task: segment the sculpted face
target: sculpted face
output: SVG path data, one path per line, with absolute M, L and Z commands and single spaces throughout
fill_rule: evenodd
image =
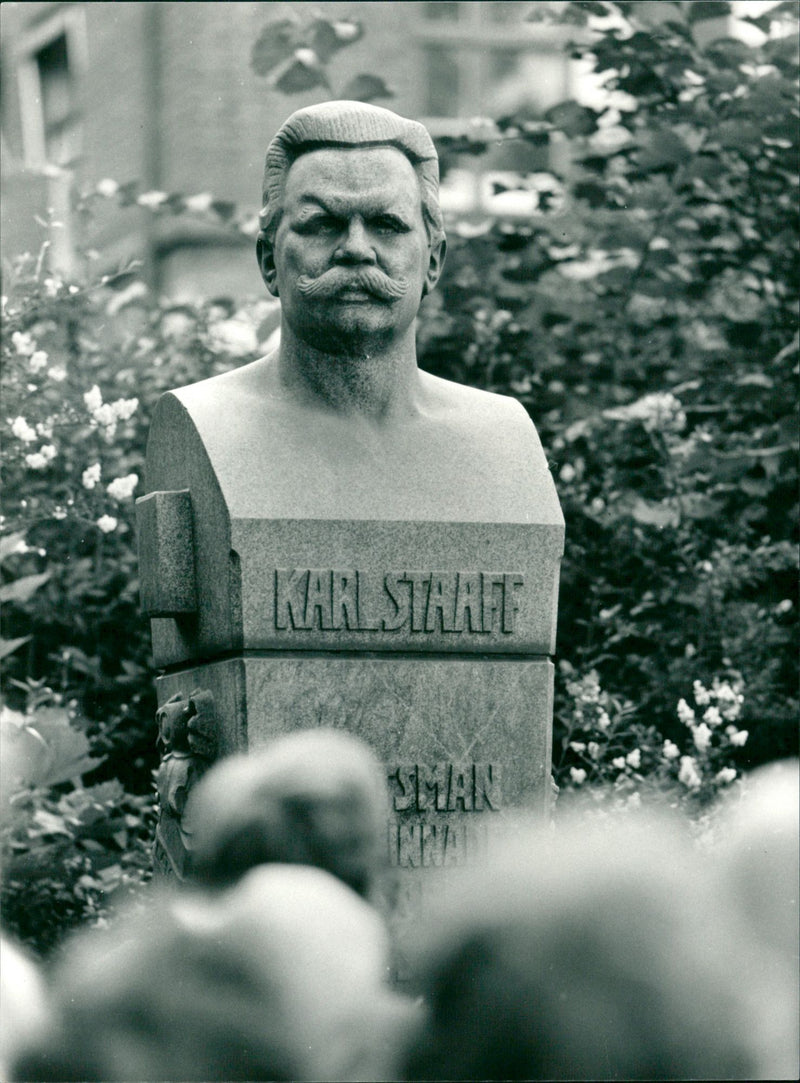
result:
M 272 244 L 263 241 L 260 251 L 261 273 L 271 293 L 281 299 L 284 319 L 298 338 L 319 349 L 336 355 L 379 348 L 407 331 L 416 315 L 422 296 L 436 284 L 444 255 L 444 242 L 431 248 L 422 215 L 420 186 L 415 171 L 406 156 L 391 146 L 347 149 L 327 148 L 305 153 L 292 164 L 286 179 L 282 215 Z

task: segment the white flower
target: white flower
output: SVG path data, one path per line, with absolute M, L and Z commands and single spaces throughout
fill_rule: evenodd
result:
M 582 742 L 572 741 L 569 743 L 569 747 L 574 751 L 579 752 L 584 752 L 586 749 L 586 744 Z
M 702 721 L 693 731 L 693 740 L 698 751 L 703 752 L 708 748 L 711 742 L 712 732 L 708 725 Z
M 48 376 L 55 382 L 63 382 L 66 378 L 67 374 L 65 366 L 54 366 L 48 370 Z
M 87 408 L 93 415 L 102 405 L 102 395 L 98 385 L 95 384 L 88 392 L 84 393 L 83 398 Z
M 39 436 L 47 439 L 51 439 L 53 435 L 53 418 L 51 417 L 45 421 L 36 423 L 36 431 Z
M 612 759 L 612 766 L 619 770 L 624 770 L 626 766 L 626 758 L 622 756 Z
M 55 297 L 63 283 L 59 279 L 52 277 L 45 278 L 43 283 L 47 296 L 51 297 Z
M 695 720 L 695 712 L 687 703 L 685 699 L 681 698 L 678 703 L 677 708 L 678 719 L 685 725 L 689 726 L 693 724 Z
M 689 789 L 697 789 L 701 786 L 702 782 L 701 778 L 698 772 L 696 763 L 693 757 L 689 756 L 682 756 L 681 758 L 678 779 Z
M 575 469 L 570 463 L 566 463 L 561 469 L 559 473 L 559 477 L 563 482 L 568 483 L 575 479 L 576 473 Z
M 138 398 L 132 398 L 130 399 L 120 399 L 115 401 L 112 406 L 117 418 L 121 420 L 129 420 L 139 407 L 139 402 Z
M 95 187 L 96 192 L 100 195 L 106 198 L 110 198 L 117 194 L 119 187 L 118 183 L 114 180 L 109 178 L 104 178 L 99 181 Z
M 62 520 L 66 518 L 67 514 L 66 510 L 62 507 L 56 507 L 52 513 L 52 517 L 57 520 Z
M 641 765 L 641 750 L 637 748 L 627 754 L 626 761 L 628 765 L 635 769 L 639 769 Z
M 715 776 L 715 781 L 721 785 L 725 785 L 733 782 L 737 775 L 736 769 L 729 767 L 724 767 Z
M 186 209 L 194 213 L 201 213 L 209 210 L 213 202 L 213 196 L 206 192 L 187 197 L 184 201 Z
M 664 758 L 671 761 L 677 759 L 680 754 L 680 751 L 677 745 L 668 739 L 664 741 L 662 752 Z
M 11 423 L 11 430 L 14 436 L 15 436 L 24 443 L 31 443 L 37 439 L 37 435 L 35 429 L 30 426 L 24 417 L 19 416 Z
M 729 733 L 729 740 L 732 745 L 739 747 L 743 747 L 746 743 L 750 732 L 746 730 L 736 730 L 732 733 Z
M 48 354 L 43 350 L 37 350 L 30 357 L 29 364 L 30 372 L 37 373 L 47 367 L 48 359 Z
M 39 452 L 29 454 L 25 456 L 25 460 L 28 466 L 32 469 L 38 470 L 45 469 L 50 462 L 57 456 L 57 450 L 52 444 L 42 445 Z
M 103 515 L 98 519 L 96 524 L 103 533 L 109 533 L 114 531 L 118 525 L 118 521 L 115 517 L 108 515 Z
M 88 490 L 92 490 L 99 483 L 101 476 L 101 464 L 96 462 L 83 471 L 82 476 L 82 485 Z
M 306 47 L 300 47 L 294 51 L 294 56 L 297 61 L 306 66 L 314 67 L 318 65 L 319 61 L 317 54 L 313 49 Z
M 106 487 L 106 491 L 114 500 L 121 501 L 130 498 L 139 480 L 138 476 L 135 472 L 123 477 L 118 477 L 111 481 Z
M 598 514 L 604 510 L 605 506 L 605 501 L 600 497 L 595 497 L 591 502 L 590 509 L 593 513 Z
M 167 193 L 160 191 L 149 191 L 138 196 L 136 201 L 138 205 L 151 209 L 155 209 L 165 202 L 168 198 Z
M 29 334 L 22 332 L 14 332 L 11 337 L 14 346 L 17 353 L 24 356 L 29 356 L 35 352 L 36 348 L 36 344 Z
M 587 748 L 588 752 L 591 758 L 596 760 L 599 758 L 601 750 L 600 746 L 597 742 L 589 741 Z
M 587 774 L 585 770 L 581 768 L 571 767 L 570 770 L 570 775 L 573 782 L 577 785 L 581 785 L 586 780 Z
M 706 710 L 703 715 L 703 720 L 712 728 L 718 725 L 722 722 L 722 716 L 717 706 L 711 705 Z
M 610 719 L 606 711 L 600 708 L 596 722 L 596 727 L 602 731 L 606 731 L 610 725 Z
M 698 706 L 709 706 L 711 699 L 711 694 L 702 684 L 698 679 L 693 682 L 693 692 L 695 700 Z

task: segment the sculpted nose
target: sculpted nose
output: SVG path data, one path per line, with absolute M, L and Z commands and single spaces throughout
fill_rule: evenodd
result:
M 366 229 L 363 222 L 359 218 L 355 218 L 349 222 L 347 230 L 340 242 L 334 254 L 334 258 L 337 262 L 346 264 L 353 263 L 376 263 L 376 256 Z

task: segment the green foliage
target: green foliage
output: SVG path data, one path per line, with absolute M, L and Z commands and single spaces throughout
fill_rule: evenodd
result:
M 150 841 L 155 814 L 153 797 L 127 794 L 118 779 L 89 785 L 82 777 L 95 772 L 100 763 L 92 754 L 81 715 L 48 690 L 29 685 L 26 712 L 2 709 L 3 779 L 1 842 L 3 867 L 2 912 L 3 927 L 40 954 L 52 950 L 71 927 L 104 921 L 114 903 L 141 889 L 151 875 Z
M 259 341 L 274 327 L 274 302 L 239 310 L 226 298 L 195 306 L 168 304 L 150 296 L 134 270 L 70 284 L 44 274 L 40 263 L 24 259 L 7 279 L 2 332 L 4 460 L 4 545 L 1 562 L 6 690 L 11 706 L 22 708 L 24 696 L 16 682 L 40 678 L 67 699 L 78 699 L 97 751 L 105 756 L 104 777 L 119 779 L 136 793 L 148 791 L 155 754 L 153 672 L 148 624 L 140 614 L 133 499 L 142 489 L 147 428 L 156 400 L 164 390 L 200 379 L 257 355 Z
M 748 755 L 753 764 L 797 751 L 797 450 L 798 115 L 796 8 L 779 5 L 764 25 L 793 30 L 752 47 L 727 39 L 701 44 L 724 4 L 537 4 L 534 15 L 581 28 L 574 55 L 593 58 L 608 91 L 608 105 L 597 109 L 565 101 L 538 120 L 518 116 L 470 123 L 446 142 L 449 153 L 481 153 L 496 141 L 547 141 L 556 130 L 570 138 L 574 158 L 566 175 L 552 178 L 564 195 L 531 219 L 455 225 L 441 288 L 427 303 L 420 325 L 421 364 L 438 374 L 519 398 L 536 421 L 554 472 L 568 525 L 559 614 L 559 654 L 581 672 L 597 670 L 605 687 L 636 704 L 630 720 L 676 736 L 671 706 L 700 678 L 735 669 L 747 684 Z M 570 730 L 569 697 L 559 688 L 556 737 Z

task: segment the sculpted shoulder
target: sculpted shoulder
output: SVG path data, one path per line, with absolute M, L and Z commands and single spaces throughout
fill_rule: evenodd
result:
M 171 392 L 194 417 L 201 416 L 208 412 L 237 408 L 252 402 L 254 398 L 265 400 L 276 397 L 277 382 L 275 372 L 278 351 L 274 351 L 253 362 L 235 369 L 177 389 Z

